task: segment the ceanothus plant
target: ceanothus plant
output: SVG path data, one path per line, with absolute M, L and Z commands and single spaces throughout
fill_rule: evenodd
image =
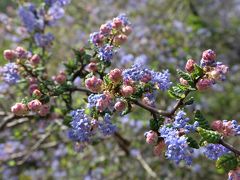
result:
M 64 14 L 63 6 L 69 4 L 70 0 L 58 0 L 52 1 L 46 0 L 38 9 L 33 3 L 19 7 L 19 15 L 22 22 L 29 34 L 29 45 L 28 49 L 20 47 L 3 51 L 4 58 L 9 62 L 0 69 L 1 79 L 1 88 L 5 89 L 21 85 L 28 90 L 28 95 L 11 107 L 11 112 L 15 115 L 11 118 L 26 117 L 34 117 L 38 119 L 45 117 L 55 119 L 55 108 L 61 109 L 61 114 L 57 117 L 63 120 L 64 126 L 68 127 L 68 138 L 73 141 L 76 151 L 82 151 L 90 144 L 94 142 L 95 137 L 115 135 L 121 137 L 112 116 L 124 116 L 133 112 L 132 107 L 137 106 L 150 112 L 153 118 L 149 120 L 149 130 L 144 134 L 147 143 L 153 146 L 155 156 L 163 156 L 177 164 L 183 161 L 190 166 L 193 162 L 193 152 L 201 149 L 206 157 L 216 161 L 216 167 L 229 173 L 229 179 L 239 179 L 240 173 L 240 151 L 227 143 L 224 138 L 231 136 L 240 136 L 240 126 L 237 121 L 217 120 L 209 124 L 200 110 L 195 110 L 193 118 L 189 118 L 185 111 L 185 107 L 194 103 L 194 98 L 189 96 L 194 93 L 204 93 L 204 91 L 220 81 L 224 81 L 229 68 L 222 63 L 217 61 L 215 52 L 210 49 L 203 52 L 200 62 L 190 59 L 186 63 L 185 70 L 176 70 L 179 77 L 179 83 L 171 83 L 169 70 L 158 72 L 138 64 L 126 69 L 113 68 L 112 63 L 114 55 L 132 32 L 131 24 L 126 15 L 122 14 L 102 25 L 98 31 L 90 34 L 89 44 L 80 49 L 73 49 L 75 57 L 64 64 L 65 69 L 54 76 L 49 78 L 46 66 L 46 61 L 51 59 L 51 55 L 46 52 L 54 39 L 52 34 L 45 32 L 46 26 L 53 26 Z M 170 97 L 176 100 L 176 104 L 168 111 L 157 108 L 156 94 L 167 92 Z M 74 92 L 82 92 L 86 94 L 86 103 L 76 107 L 73 96 Z M 56 99 L 65 103 L 65 106 L 57 107 Z M 29 156 L 28 154 L 23 158 L 24 162 Z

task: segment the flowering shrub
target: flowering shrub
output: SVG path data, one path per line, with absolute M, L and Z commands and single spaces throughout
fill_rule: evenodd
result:
M 23 90 L 21 97 L 11 108 L 12 116 L 0 125 L 3 129 L 8 121 L 24 117 L 33 119 L 32 123 L 36 124 L 44 118 L 51 122 L 48 127 L 49 131 L 44 134 L 30 150 L 22 155 L 16 165 L 21 165 L 28 161 L 34 152 L 51 134 L 52 130 L 68 129 L 66 135 L 73 143 L 75 151 L 84 151 L 88 146 L 109 136 L 116 136 L 120 145 L 126 153 L 130 153 L 128 149 L 129 143 L 118 132 L 118 122 L 114 121 L 115 116 L 123 117 L 134 112 L 136 106 L 150 112 L 152 117 L 149 121 L 149 128 L 145 134 L 146 143 L 152 146 L 153 151 L 156 156 L 164 156 L 178 166 L 182 162 L 189 166 L 193 164 L 194 153 L 201 151 L 208 159 L 216 161 L 216 168 L 222 171 L 229 172 L 229 179 L 239 179 L 240 151 L 226 142 L 225 138 L 240 135 L 240 126 L 236 120 L 217 120 L 210 123 L 199 109 L 191 112 L 192 116 L 186 113 L 187 106 L 191 106 L 194 102 L 194 97 L 188 97 L 194 94 L 202 93 L 216 84 L 227 79 L 228 66 L 216 60 L 216 53 L 210 49 L 204 51 L 200 60 L 189 59 L 186 63 L 185 70 L 177 69 L 178 83 L 170 81 L 176 78 L 170 76 L 170 70 L 156 71 L 139 63 L 127 68 L 114 68 L 114 58 L 120 48 L 135 31 L 126 15 L 122 14 L 101 25 L 98 31 L 90 34 L 88 44 L 80 49 L 73 49 L 74 57 L 63 64 L 64 68 L 55 75 L 50 77 L 46 63 L 51 59 L 50 49 L 55 37 L 50 33 L 46 33 L 46 27 L 54 25 L 64 14 L 64 6 L 69 4 L 70 0 L 58 0 L 52 1 L 46 0 L 38 7 L 33 4 L 25 4 L 19 7 L 19 16 L 28 34 L 29 48 L 19 47 L 8 49 L 2 53 L 7 63 L 0 68 L 1 82 L 1 91 L 7 91 L 15 86 Z M 170 98 L 177 102 L 169 109 L 159 108 L 157 97 L 162 95 L 166 92 Z M 75 93 L 82 93 L 81 97 L 75 98 Z M 8 144 L 1 144 L 4 150 Z M 8 162 L 0 156 L 0 161 Z M 78 99 L 83 101 L 77 104 Z

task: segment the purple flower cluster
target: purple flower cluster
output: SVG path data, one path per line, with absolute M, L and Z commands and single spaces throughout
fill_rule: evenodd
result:
M 42 47 L 49 46 L 53 40 L 54 39 L 52 34 L 50 33 L 45 34 L 39 32 L 43 32 L 44 28 L 47 26 L 51 26 L 55 24 L 57 20 L 63 17 L 65 12 L 64 11 L 63 6 L 64 6 L 70 3 L 70 0 L 46 0 L 45 2 L 47 6 L 48 7 L 42 7 L 38 9 L 36 8 L 34 4 L 28 3 L 24 4 L 24 6 L 20 6 L 18 10 L 18 14 L 24 26 L 27 30 L 29 33 L 33 33 L 34 35 L 34 39 L 36 43 L 36 45 Z
M 106 113 L 102 122 L 99 122 L 99 129 L 101 133 L 105 136 L 107 136 L 111 135 L 115 132 L 117 131 L 117 127 L 116 126 L 112 124 L 111 120 L 111 116 L 107 113 Z
M 194 132 L 199 125 L 199 124 L 196 120 L 193 125 L 189 124 L 188 123 L 190 119 L 186 117 L 186 113 L 184 111 L 180 111 L 176 114 L 175 119 L 175 121 L 173 123 L 173 127 L 178 129 L 182 128 L 180 129 L 184 129 L 184 132 L 187 133 Z
M 206 157 L 212 160 L 216 160 L 223 155 L 229 153 L 230 151 L 226 148 L 220 144 L 209 144 L 203 148 L 204 150 L 203 152 Z
M 131 80 L 136 81 L 147 82 L 152 83 L 152 84 L 157 86 L 159 89 L 163 90 L 163 91 L 168 89 L 171 85 L 172 84 L 170 80 L 170 73 L 166 70 L 162 72 L 157 72 L 150 70 L 146 68 L 143 68 L 139 65 L 133 65 L 132 67 L 123 71 L 123 80 L 126 81 Z
M 111 123 L 111 116 L 107 113 L 104 115 L 103 120 L 104 121 L 99 121 L 91 118 L 86 115 L 83 109 L 79 109 L 71 112 L 72 120 L 70 124 L 71 124 L 72 128 L 69 132 L 69 138 L 74 141 L 83 143 L 88 142 L 89 142 L 92 136 L 95 132 L 97 129 L 105 136 L 112 135 L 117 129 L 117 127 Z
M 180 161 L 185 161 L 187 165 L 191 165 L 192 161 L 192 153 L 194 152 L 192 148 L 188 146 L 187 138 L 184 136 L 179 136 L 179 134 L 178 130 L 177 130 L 172 127 L 168 127 L 165 125 L 159 129 L 160 135 L 163 138 L 166 145 L 167 149 L 165 154 L 167 158 L 173 161 L 177 164 L 179 164 Z
M 69 132 L 69 138 L 73 140 L 73 141 L 88 142 L 90 141 L 90 137 L 94 134 L 93 133 L 91 129 L 91 121 L 87 115 L 85 114 L 83 109 L 79 109 L 71 112 L 72 120 L 71 124 L 72 128 Z
M 54 40 L 54 37 L 52 33 L 43 34 L 39 33 L 35 33 L 34 38 L 36 45 L 40 47 L 47 47 L 51 45 L 53 40 Z
M 101 61 L 110 62 L 113 57 L 114 53 L 113 46 L 112 46 L 108 44 L 100 48 L 99 49 L 99 57 Z
M 18 70 L 18 66 L 14 63 L 9 63 L 5 64 L 5 66 L 1 67 L 0 68 L 0 76 L 2 76 L 4 82 L 10 85 L 16 84 L 20 79 L 19 73 Z
M 101 25 L 101 26 L 98 32 L 93 32 L 90 36 L 89 42 L 93 44 L 96 49 L 98 53 L 98 56 L 100 60 L 106 62 L 110 62 L 113 57 L 114 51 L 114 47 L 118 47 L 122 44 L 127 40 L 127 36 L 131 33 L 132 30 L 130 26 L 130 23 L 127 18 L 126 15 L 119 15 L 119 16 L 113 19 L 113 20 Z

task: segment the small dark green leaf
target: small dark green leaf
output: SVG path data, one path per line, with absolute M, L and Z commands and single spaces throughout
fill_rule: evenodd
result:
M 191 137 L 187 137 L 187 141 L 189 146 L 196 149 L 199 149 L 199 146 L 196 140 Z
M 227 172 L 236 168 L 238 164 L 237 157 L 233 154 L 228 154 L 224 155 L 218 158 L 218 160 L 216 162 L 216 166 L 218 169 L 222 169 L 226 172 Z

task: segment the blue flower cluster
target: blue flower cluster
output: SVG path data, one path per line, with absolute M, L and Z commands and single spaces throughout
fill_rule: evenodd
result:
M 101 133 L 105 136 L 112 135 L 115 131 L 116 133 L 117 129 L 116 125 L 113 125 L 111 121 L 111 117 L 107 112 L 104 117 L 104 118 L 103 122 L 99 122 L 99 129 Z
M 99 49 L 99 53 L 98 55 L 101 61 L 108 62 L 110 62 L 112 60 L 114 53 L 113 46 L 112 46 L 108 44 L 100 48 Z
M 29 33 L 33 33 L 36 44 L 38 46 L 42 47 L 49 46 L 53 40 L 54 39 L 52 34 L 50 33 L 44 34 L 44 28 L 47 26 L 51 26 L 55 24 L 57 20 L 63 17 L 65 12 L 64 11 L 63 6 L 64 6 L 70 3 L 70 0 L 45 0 L 45 2 L 47 6 L 42 6 L 41 8 L 37 9 L 35 5 L 31 3 L 27 3 L 23 5 L 25 6 L 20 6 L 18 10 L 18 14 L 24 26 L 28 31 Z
M 106 113 L 103 119 L 103 121 L 100 121 L 94 120 L 89 117 L 85 114 L 84 109 L 78 109 L 71 112 L 72 119 L 71 123 L 70 123 L 72 127 L 70 131 L 68 133 L 69 138 L 74 141 L 79 142 L 89 142 L 96 129 L 100 129 L 98 130 L 105 136 L 112 135 L 117 129 L 117 127 L 116 126 L 112 124 L 110 114 Z
M 180 111 L 176 114 L 175 119 L 175 121 L 173 123 L 173 127 L 178 129 L 180 128 L 184 129 L 184 132 L 187 133 L 194 132 L 199 125 L 199 124 L 196 120 L 193 125 L 189 124 L 188 123 L 190 119 L 186 117 L 186 113 L 184 111 Z
M 223 155 L 229 153 L 230 151 L 226 148 L 220 144 L 208 144 L 207 146 L 203 147 L 203 154 L 208 158 L 212 160 L 216 160 Z
M 240 136 L 240 126 L 236 120 L 232 120 L 231 122 L 232 126 L 231 129 L 233 129 L 235 137 L 236 136 Z M 223 124 L 225 124 L 229 121 L 224 120 L 223 119 Z
M 173 161 L 177 164 L 179 164 L 180 161 L 185 161 L 187 165 L 191 165 L 192 163 L 192 158 L 193 148 L 189 147 L 188 145 L 187 138 L 184 136 L 179 136 L 179 134 L 178 130 L 177 130 L 172 127 L 168 127 L 165 125 L 159 129 L 160 135 L 160 136 L 164 138 L 164 141 L 166 145 L 167 149 L 165 154 L 168 159 Z
M 5 65 L 6 66 L 0 67 L 0 76 L 2 76 L 4 82 L 10 85 L 16 84 L 20 79 L 20 77 L 18 71 L 18 66 L 14 63 L 9 63 L 5 64 Z
M 170 80 L 170 73 L 166 70 L 162 72 L 156 72 L 152 70 L 150 70 L 146 68 L 142 68 L 141 65 L 134 64 L 131 68 L 123 70 L 123 79 L 124 81 L 128 80 L 139 81 L 144 81 L 146 78 L 148 83 L 149 82 L 153 84 L 158 86 L 159 89 L 163 90 L 163 91 L 168 89 L 171 85 L 172 83 Z
M 120 35 L 124 35 L 121 37 L 124 37 L 126 39 L 122 41 L 124 41 L 127 39 L 127 35 L 129 35 L 127 32 L 126 36 L 123 31 L 124 27 L 129 26 L 130 26 L 130 23 L 126 15 L 124 14 L 122 14 L 118 16 L 111 21 L 109 21 L 104 24 L 102 24 L 99 31 L 91 33 L 90 35 L 89 42 L 94 45 L 98 53 L 98 56 L 100 60 L 108 63 L 109 62 L 112 60 L 114 53 L 114 47 L 119 47 L 119 43 L 118 45 L 114 43 L 114 40 Z
M 85 114 L 83 109 L 79 109 L 71 112 L 72 120 L 71 124 L 72 128 L 69 132 L 69 138 L 73 140 L 73 141 L 88 142 L 89 142 L 90 138 L 93 134 L 92 130 L 91 129 L 91 121 L 87 115 Z

